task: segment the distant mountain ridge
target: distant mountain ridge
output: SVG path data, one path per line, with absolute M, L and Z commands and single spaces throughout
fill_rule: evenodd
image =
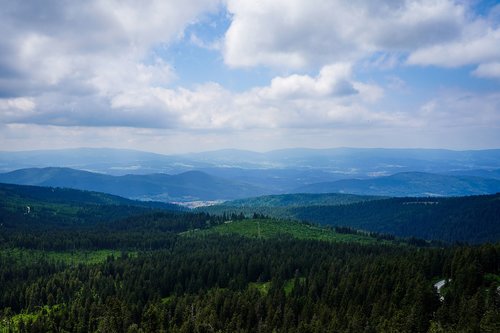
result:
M 182 201 L 205 200 L 231 199 L 259 195 L 264 191 L 250 184 L 236 182 L 212 176 L 199 171 L 190 171 L 176 175 L 160 174 L 113 176 L 66 168 L 31 168 L 18 170 L 0 175 L 0 182 L 16 184 L 60 187 L 103 192 L 135 199 L 166 201 Z
M 300 148 L 276 150 L 263 153 L 233 149 L 188 154 L 166 155 L 132 150 L 100 148 L 79 148 L 74 149 L 9 152 L 0 152 L 0 171 L 6 172 L 24 168 L 43 167 L 65 167 L 117 175 L 163 173 L 175 174 L 191 170 L 221 171 L 226 169 L 247 170 L 282 170 L 286 169 L 324 171 L 328 173 L 323 176 L 325 181 L 342 178 L 369 177 L 376 175 L 388 175 L 400 172 L 418 171 L 434 173 L 467 172 L 471 170 L 500 170 L 500 149 L 459 151 L 439 149 L 403 149 L 357 148 L 310 149 Z
M 81 148 L 75 149 L 20 152 L 0 152 L 0 171 L 15 172 L 10 174 L 0 174 L 0 181 L 23 184 L 55 186 L 100 191 L 136 199 L 170 201 L 198 201 L 227 200 L 273 194 L 296 193 L 349 193 L 367 195 L 396 196 L 448 196 L 496 193 L 500 190 L 500 149 L 460 151 L 437 149 L 373 149 L 351 148 L 316 149 L 284 149 L 261 153 L 233 149 L 177 155 L 165 155 L 131 150 L 98 148 Z
M 321 182 L 300 187 L 293 190 L 277 190 L 275 186 L 266 187 L 265 182 L 261 181 L 240 181 L 210 175 L 200 171 L 188 171 L 176 175 L 162 174 L 134 175 L 114 176 L 67 168 L 38 168 L 22 169 L 6 173 L 0 174 L 0 182 L 13 184 L 47 186 L 103 192 L 132 199 L 151 200 L 166 202 L 208 201 L 219 200 L 232 200 L 273 194 L 296 193 L 338 193 L 377 196 L 395 197 L 408 196 L 456 196 L 500 193 L 500 180 L 469 176 L 453 176 L 416 172 L 400 173 L 385 177 L 379 177 L 368 179 L 348 179 L 331 182 Z
M 380 177 L 369 179 L 349 179 L 332 182 L 317 183 L 298 188 L 293 192 L 302 193 L 346 193 L 362 195 L 400 196 L 459 196 L 468 195 L 491 194 L 500 192 L 500 180 L 469 176 L 454 176 L 417 172 L 404 172 L 385 177 Z

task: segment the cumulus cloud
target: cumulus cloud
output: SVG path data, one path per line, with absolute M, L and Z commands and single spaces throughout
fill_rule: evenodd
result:
M 405 51 L 410 52 L 416 49 L 443 42 L 459 37 L 467 20 L 464 6 L 460 3 L 450 0 L 434 1 L 423 0 L 409 1 L 396 1 L 388 0 L 378 1 L 302 0 L 256 1 L 237 0 L 228 2 L 228 9 L 232 16 L 232 22 L 225 36 L 224 54 L 226 63 L 231 66 L 252 66 L 259 65 L 284 66 L 288 68 L 302 68 L 319 62 L 325 64 L 340 61 L 349 61 L 377 51 Z
M 487 63 L 481 64 L 478 66 L 476 70 L 474 70 L 473 74 L 478 77 L 489 78 L 500 78 L 500 62 L 493 62 L 491 63 Z
M 114 106 L 129 110 L 144 110 L 155 109 L 157 117 L 153 124 L 163 124 L 162 119 L 168 118 L 168 123 L 174 126 L 189 129 L 241 129 L 264 128 L 315 127 L 333 126 L 348 123 L 367 123 L 371 121 L 389 121 L 393 118 L 386 114 L 368 111 L 367 105 L 383 97 L 383 91 L 380 87 L 353 80 L 349 64 L 337 64 L 323 67 L 317 76 L 293 75 L 275 78 L 268 86 L 256 87 L 240 93 L 232 92 L 215 83 L 202 84 L 193 89 L 180 88 L 172 89 L 158 87 L 139 92 L 118 95 L 113 101 Z
M 131 85 L 140 86 L 159 85 L 168 83 L 173 77 L 170 67 L 162 61 L 155 58 L 152 47 L 156 45 L 167 44 L 176 39 L 187 25 L 193 22 L 202 14 L 216 8 L 218 0 L 165 1 L 157 0 L 140 2 L 131 0 L 121 1 L 115 0 L 101 1 L 88 1 L 62 2 L 56 1 L 5 1 L 0 12 L 0 28 L 2 32 L 0 43 L 0 96 L 19 95 L 35 95 L 50 91 L 73 90 L 81 93 L 112 94 L 117 91 L 128 89 Z
M 452 41 L 417 50 L 410 55 L 408 59 L 408 64 L 429 65 L 435 65 L 443 67 L 456 67 L 471 64 L 477 64 L 488 63 L 496 60 L 500 60 L 500 33 L 500 29 L 490 30 L 485 29 L 485 31 L 480 30 L 475 32 L 470 36 L 465 36 L 456 41 Z
M 401 1 L 385 0 L 379 1 L 303 0 L 253 1 L 236 0 L 228 2 L 228 9 L 232 16 L 232 22 L 225 36 L 223 49 L 225 62 L 232 67 L 249 67 L 262 65 L 290 69 L 302 69 L 335 62 L 352 62 L 376 56 L 370 64 L 388 69 L 399 63 L 402 55 L 408 58 L 406 63 L 412 65 L 432 65 L 446 67 L 456 67 L 466 65 L 484 65 L 500 61 L 500 29 L 497 24 L 500 5 L 491 9 L 488 16 L 482 17 L 475 14 L 472 9 L 474 3 L 455 0 L 409 0 Z M 483 78 L 494 74 L 483 75 L 484 69 L 478 69 L 477 74 Z
M 26 123 L 65 126 L 93 126 L 170 127 L 175 126 L 175 120 L 165 113 L 164 106 L 152 98 L 151 88 L 168 86 L 176 76 L 170 64 L 155 53 L 155 47 L 167 46 L 181 36 L 185 28 L 210 11 L 218 10 L 219 0 L 191 0 L 182 2 L 158 0 L 145 1 L 123 0 L 95 0 L 82 2 L 36 1 L 5 1 L 0 12 L 0 29 L 2 33 L 0 41 L 0 120 L 5 123 Z
M 318 98 L 342 96 L 358 93 L 349 81 L 351 73 L 351 64 L 340 63 L 323 67 L 317 77 L 313 77 L 306 75 L 293 75 L 285 77 L 277 77 L 272 80 L 270 87 L 259 90 L 259 94 L 265 98 L 275 99 L 290 98 Z

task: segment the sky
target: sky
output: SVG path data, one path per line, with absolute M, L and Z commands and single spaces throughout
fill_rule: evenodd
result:
M 136 149 L 161 153 L 180 153 L 233 148 L 261 151 L 294 147 L 327 148 L 336 147 L 445 148 L 458 150 L 500 148 L 500 2 L 468 0 L 182 0 L 97 0 L 81 1 L 59 0 L 0 0 L 0 151 L 88 147 L 106 147 Z

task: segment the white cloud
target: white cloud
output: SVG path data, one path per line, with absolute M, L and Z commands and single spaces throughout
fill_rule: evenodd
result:
M 0 93 L 7 94 L 11 91 L 7 85 L 16 79 L 20 81 L 15 93 L 35 94 L 52 90 L 76 89 L 94 92 L 101 95 L 125 90 L 132 86 L 162 85 L 171 81 L 173 76 L 171 68 L 162 61 L 155 58 L 152 48 L 157 45 L 170 43 L 181 35 L 187 25 L 194 22 L 200 15 L 217 8 L 218 0 L 165 1 L 161 0 L 144 1 L 92 0 L 94 1 L 56 2 L 26 1 L 5 3 L 0 13 L 0 29 L 2 33 L 0 57 L 0 71 L 7 67 L 12 76 L 6 84 L 0 84 Z
M 480 64 L 478 67 L 473 73 L 474 75 L 478 77 L 489 78 L 500 78 L 500 62 L 492 62 L 494 63 L 490 63 Z
M 152 98 L 151 90 L 156 87 L 167 87 L 176 76 L 173 68 L 155 53 L 155 47 L 165 46 L 178 38 L 187 26 L 206 13 L 217 9 L 219 0 L 190 0 L 181 2 L 158 0 L 144 1 L 122 0 L 112 0 L 106 1 L 94 0 L 79 2 L 51 2 L 27 1 L 3 3 L 0 12 L 0 28 L 2 35 L 0 42 L 0 120 L 6 123 L 26 123 L 65 126 L 98 126 L 173 127 L 175 120 L 168 115 L 162 114 L 164 106 Z M 32 104 L 30 110 L 22 110 L 12 101 L 25 100 L 29 97 Z
M 192 89 L 179 87 L 171 88 L 153 84 L 155 77 L 162 79 L 162 74 L 145 66 L 135 65 L 131 62 L 129 71 L 118 77 L 113 77 L 115 65 L 122 67 L 123 63 L 116 63 L 102 69 L 91 84 L 98 87 L 99 94 L 86 94 L 74 96 L 69 100 L 64 92 L 46 93 L 32 100 L 36 103 L 36 112 L 22 113 L 9 117 L 10 122 L 70 126 L 123 126 L 153 128 L 182 128 L 190 130 L 227 130 L 261 128 L 305 128 L 367 124 L 371 122 L 391 122 L 391 115 L 369 111 L 369 106 L 383 97 L 383 89 L 373 84 L 367 84 L 353 79 L 350 65 L 345 63 L 324 66 L 316 76 L 294 74 L 273 79 L 268 86 L 255 87 L 243 92 L 233 92 L 216 83 L 207 83 L 198 85 Z M 169 71 L 167 66 L 164 74 L 168 79 Z
M 408 64 L 421 65 L 435 65 L 443 67 L 457 67 L 470 64 L 486 63 L 500 59 L 500 29 L 493 30 L 485 29 L 485 31 L 477 31 L 471 36 L 465 36 L 458 40 L 436 45 L 429 47 L 420 49 L 412 53 L 408 59 Z
M 287 99 L 310 98 L 319 98 L 343 96 L 358 93 L 354 88 L 351 82 L 349 82 L 351 74 L 351 68 L 350 64 L 342 63 L 329 65 L 322 68 L 317 77 L 313 77 L 306 75 L 298 75 L 296 74 L 285 77 L 277 77 L 272 80 L 270 86 L 262 89 L 258 89 L 258 94 L 264 98 L 271 99 Z
M 366 105 L 375 101 L 382 97 L 383 91 L 380 87 L 355 81 L 351 77 L 350 65 L 345 64 L 338 64 L 323 67 L 316 77 L 305 75 L 292 75 L 273 79 L 269 86 L 258 87 L 239 93 L 230 92 L 218 84 L 212 83 L 201 85 L 193 90 L 183 88 L 173 89 L 156 88 L 151 91 L 152 96 L 163 103 L 165 113 L 172 115 L 182 128 L 203 129 L 244 129 L 257 128 L 324 127 L 375 121 L 390 121 L 390 117 L 385 114 L 367 111 Z
M 112 98 L 118 94 L 125 92 L 144 88 L 167 85 L 176 76 L 171 66 L 160 59 L 155 59 L 154 63 L 148 64 L 139 63 L 125 56 L 123 57 L 117 57 L 109 62 L 104 59 L 99 59 L 94 62 L 92 67 L 93 75 L 86 80 L 87 84 L 95 89 L 100 96 L 108 96 Z
M 20 97 L 21 98 L 16 98 L 0 99 L 0 120 L 5 121 L 12 121 L 17 119 L 26 117 L 32 115 L 36 105 L 32 98 Z
M 407 0 L 401 1 L 385 0 L 379 1 L 303 0 L 252 1 L 237 0 L 228 2 L 228 10 L 232 15 L 232 22 L 225 36 L 223 51 L 225 62 L 234 67 L 270 66 L 286 70 L 293 69 L 315 68 L 337 62 L 356 62 L 362 59 L 366 65 L 389 69 L 405 62 L 410 65 L 432 65 L 444 67 L 457 67 L 467 65 L 480 65 L 474 74 L 479 77 L 497 77 L 496 71 L 491 72 L 492 64 L 500 62 L 500 30 L 498 23 L 500 5 L 492 8 L 487 16 L 479 16 L 472 11 L 474 3 L 455 0 Z
M 325 64 L 341 61 L 352 61 L 378 51 L 389 52 L 410 52 L 416 49 L 448 41 L 459 37 L 465 24 L 467 24 L 466 8 L 461 3 L 450 0 L 432 1 L 428 0 L 402 1 L 385 0 L 379 1 L 303 0 L 254 1 L 237 0 L 228 2 L 228 9 L 232 16 L 232 23 L 225 36 L 224 54 L 226 63 L 231 66 L 240 67 L 262 65 L 290 68 L 302 68 L 310 65 Z
M 31 111 L 35 108 L 35 104 L 33 100 L 34 99 L 28 98 L 23 97 L 21 98 L 15 98 L 0 100 L 0 109 L 4 110 L 9 109 L 13 109 L 23 111 Z

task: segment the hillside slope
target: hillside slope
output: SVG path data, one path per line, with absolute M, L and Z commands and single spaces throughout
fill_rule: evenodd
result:
M 68 189 L 7 184 L 0 183 L 0 234 L 7 228 L 27 227 L 31 229 L 40 227 L 45 228 L 80 225 L 87 226 L 100 222 L 109 222 L 128 217 L 142 215 L 154 211 L 167 211 L 172 212 L 185 211 L 183 207 L 167 203 L 135 201 L 112 195 L 102 193 Z
M 225 202 L 223 205 L 237 207 L 296 207 L 309 206 L 332 205 L 341 205 L 372 200 L 383 199 L 383 197 L 371 196 L 364 196 L 347 194 L 333 193 L 318 194 L 302 193 L 293 194 L 271 195 L 249 198 L 241 199 Z
M 268 196 L 228 202 L 218 205 L 200 208 L 201 210 L 214 214 L 243 214 L 250 216 L 255 213 L 277 218 L 293 219 L 334 226 L 343 226 L 375 232 L 390 234 L 401 237 L 413 237 L 450 242 L 468 242 L 472 243 L 495 242 L 500 241 L 500 194 L 475 196 L 436 198 L 409 197 L 399 198 L 368 197 L 339 194 L 300 194 L 296 195 Z
M 450 242 L 468 242 L 472 243 L 495 242 L 500 241 L 500 194 L 492 195 L 448 198 L 394 198 L 383 200 L 361 202 L 350 205 L 336 206 L 323 206 L 291 208 L 289 213 L 298 219 L 322 224 L 343 226 L 383 233 L 387 233 L 402 237 L 416 237 L 431 240 L 440 240 Z
M 98 192 L 65 188 L 58 188 L 39 186 L 23 185 L 0 183 L 0 203 L 29 202 L 27 201 L 41 202 L 49 204 L 76 205 L 82 206 L 87 205 L 116 205 L 151 208 L 156 208 L 170 210 L 186 210 L 182 207 L 174 204 L 151 201 L 142 201 L 132 200 L 119 196 Z
M 218 204 L 199 208 L 199 210 L 213 214 L 238 214 L 242 213 L 247 216 L 251 216 L 255 213 L 278 218 L 291 219 L 296 219 L 290 208 L 317 206 L 322 206 L 345 205 L 364 201 L 384 199 L 386 197 L 370 196 L 365 196 L 336 193 L 315 194 L 307 193 L 299 193 L 297 194 L 291 194 L 269 195 L 228 201 Z

